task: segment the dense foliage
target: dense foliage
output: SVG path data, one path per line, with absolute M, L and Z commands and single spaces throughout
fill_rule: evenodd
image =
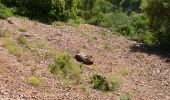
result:
M 4 5 L 0 3 L 0 18 L 4 18 L 3 19 L 8 17 L 11 16 L 10 10 L 5 6 Z
M 11 15 L 11 12 L 16 15 L 24 16 L 42 21 L 50 24 L 57 21 L 63 21 L 69 24 L 75 24 L 88 23 L 108 28 L 113 29 L 111 28 L 116 28 L 118 32 L 123 35 L 131 37 L 131 39 L 137 40 L 151 46 L 155 45 L 163 47 L 168 47 L 170 44 L 170 34 L 168 31 L 170 28 L 170 0 L 0 0 L 0 17 L 5 18 Z
M 150 0 L 148 5 L 146 9 L 145 9 L 148 16 L 150 20 L 150 26 L 152 30 L 155 34 L 155 36 L 159 43 L 158 44 L 163 48 L 169 49 L 170 47 L 170 31 L 169 33 L 170 27 L 170 0 Z

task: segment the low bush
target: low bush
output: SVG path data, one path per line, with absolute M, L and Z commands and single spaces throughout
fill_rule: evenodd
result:
M 28 44 L 27 37 L 26 39 L 25 35 L 22 34 L 17 37 L 17 41 L 21 44 L 25 46 Z
M 108 80 L 104 77 L 100 75 L 94 75 L 91 77 L 91 81 L 93 85 L 93 88 L 96 89 L 103 91 L 109 91 L 116 90 L 117 89 L 119 85 L 117 81 L 115 80 Z
M 131 97 L 129 93 L 125 93 L 120 95 L 120 100 L 131 100 Z
M 139 76 L 144 76 L 145 74 L 145 70 L 141 68 L 139 71 Z
M 49 64 L 50 70 L 50 72 L 55 75 L 59 77 L 60 78 L 61 78 L 72 81 L 74 83 L 79 83 L 81 80 L 81 69 L 80 71 L 79 67 L 75 66 L 72 62 L 71 60 L 71 56 L 69 54 L 65 53 L 55 59 L 54 63 L 50 65 Z
M 90 24 L 97 25 L 104 27 L 112 27 L 113 26 L 113 22 L 112 15 L 111 13 L 106 14 L 102 13 L 97 14 L 99 15 L 94 16 L 90 19 L 88 21 Z
M 67 24 L 71 26 L 75 26 L 86 23 L 86 22 L 83 18 L 79 17 L 74 18 L 76 19 L 68 19 Z
M 65 23 L 60 21 L 55 21 L 51 24 L 54 26 L 61 26 L 65 25 Z
M 17 45 L 16 41 L 14 41 L 14 40 L 10 38 L 7 38 L 2 41 L 2 46 L 6 47 L 9 51 L 10 53 L 16 56 L 20 57 L 22 53 L 22 49 Z
M 42 81 L 43 80 L 39 77 L 32 76 L 28 78 L 28 84 L 33 85 L 31 86 L 36 86 L 40 85 L 40 84 Z
M 21 25 L 17 27 L 20 32 L 27 32 L 27 30 L 28 30 L 26 26 L 22 25 Z
M 10 37 L 12 34 L 9 30 L 0 30 L 0 37 Z
M 12 16 L 12 14 L 10 10 L 2 4 L 1 3 L 0 1 L 0 18 L 5 19 L 11 16 Z
M 47 48 L 48 47 L 48 43 L 45 39 L 41 38 L 37 38 L 36 41 L 36 46 L 39 48 Z
M 129 74 L 129 70 L 128 67 L 124 67 L 120 69 L 120 72 L 122 76 L 127 76 Z
M 141 14 L 133 13 L 130 15 L 125 14 L 127 13 L 120 12 L 116 12 L 114 13 L 113 14 L 113 20 L 114 18 L 113 22 L 115 26 L 117 29 L 117 31 L 121 33 L 121 34 L 125 36 L 129 36 L 132 40 L 138 40 L 136 41 L 144 43 L 146 44 L 150 46 L 151 46 L 157 43 L 157 41 L 154 35 L 149 28 L 149 20 L 145 14 Z

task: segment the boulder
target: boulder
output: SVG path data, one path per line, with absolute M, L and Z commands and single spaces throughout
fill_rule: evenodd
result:
M 23 33 L 26 37 L 31 37 L 31 34 L 27 32 Z
M 75 59 L 78 61 L 83 63 L 87 65 L 92 65 L 93 63 L 92 56 L 84 54 L 85 53 L 79 53 L 75 55 Z
M 6 21 L 10 24 L 14 24 L 12 20 L 10 19 L 6 19 Z

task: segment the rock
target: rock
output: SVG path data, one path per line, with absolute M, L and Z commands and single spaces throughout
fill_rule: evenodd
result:
M 83 63 L 87 65 L 92 65 L 93 63 L 92 56 L 84 54 L 85 53 L 78 53 L 80 54 L 76 54 L 75 57 L 76 60 Z
M 167 59 L 164 61 L 169 62 L 170 62 L 170 59 Z
M 88 45 L 84 44 L 86 45 L 83 45 L 83 47 L 84 49 L 88 49 Z
M 14 24 L 11 19 L 9 19 L 5 20 L 10 24 Z
M 23 33 L 26 37 L 31 37 L 31 34 L 27 32 Z

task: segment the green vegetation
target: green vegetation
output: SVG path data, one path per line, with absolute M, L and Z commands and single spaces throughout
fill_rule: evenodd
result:
M 81 71 L 82 70 L 86 67 L 85 64 L 81 63 L 80 66 Z
M 169 13 L 170 9 L 170 1 L 168 0 L 149 0 L 148 5 L 144 10 L 146 11 L 146 15 L 147 14 L 150 21 L 150 27 L 157 41 L 157 46 L 158 44 L 161 48 L 168 49 L 169 51 L 170 47 L 170 31 L 169 33 L 170 27 L 170 11 Z
M 29 84 L 33 86 L 39 86 L 41 84 L 42 80 L 40 77 L 39 77 L 32 76 L 28 78 L 28 84 Z
M 112 29 L 117 29 L 116 31 L 126 36 L 131 37 L 131 39 L 141 42 L 150 46 L 157 46 L 168 49 L 170 44 L 170 37 L 169 33 L 170 25 L 169 26 L 170 20 L 170 16 L 169 12 L 170 8 L 170 4 L 169 0 L 47 0 L 33 0 L 35 1 L 30 0 L 26 2 L 22 0 L 0 0 L 0 18 L 6 18 L 11 15 L 12 12 L 15 15 L 25 16 L 34 19 L 51 24 L 57 26 L 61 26 L 64 22 L 72 26 L 76 26 L 83 23 L 88 23 Z M 26 28 L 19 28 L 19 31 L 26 32 Z M 6 4 L 8 8 L 4 6 Z M 10 11 L 9 8 L 13 8 Z
M 72 83 L 80 83 L 81 81 L 81 69 L 80 71 L 79 67 L 75 66 L 72 62 L 71 60 L 71 56 L 68 54 L 65 53 L 55 59 L 54 63 L 49 66 L 50 70 L 51 73 L 59 77 L 60 78 L 64 79 L 64 81 Z
M 28 30 L 26 26 L 22 25 L 21 25 L 17 27 L 19 31 L 23 32 L 27 32 L 27 30 Z
M 5 19 L 11 16 L 12 16 L 12 14 L 10 10 L 5 6 L 1 3 L 1 0 L 0 2 L 0 18 Z
M 127 76 L 129 74 L 129 70 L 128 67 L 125 67 L 121 68 L 120 72 L 122 76 Z
M 89 93 L 90 88 L 87 86 L 83 84 L 81 87 L 81 88 L 85 93 Z
M 3 40 L 1 44 L 2 44 L 2 46 L 6 47 L 9 51 L 10 53 L 16 56 L 20 57 L 22 53 L 22 49 L 17 45 L 16 41 L 14 41 L 14 40 L 10 38 L 7 38 Z
M 108 80 L 104 77 L 100 75 L 94 75 L 91 77 L 91 81 L 93 85 L 93 88 L 96 89 L 103 91 L 112 91 L 117 89 L 119 85 L 119 82 L 117 80 L 111 79 Z
M 39 38 L 37 38 L 36 41 L 36 46 L 39 48 L 47 48 L 48 47 L 48 43 L 45 39 Z
M 77 19 L 70 19 L 67 21 L 67 25 L 74 26 L 79 26 L 77 25 L 82 24 L 86 23 L 84 19 L 79 17 L 75 18 Z
M 131 100 L 131 97 L 129 93 L 124 93 L 120 95 L 120 100 Z
M 50 48 L 46 53 L 46 58 L 54 58 L 61 54 L 62 53 L 56 50 L 57 49 Z
M 31 74 L 34 75 L 36 71 L 37 67 L 36 65 L 31 65 Z
M 107 51 L 109 52 L 113 50 L 112 49 L 108 43 L 105 43 L 103 48 Z
M 102 32 L 102 34 L 101 34 L 103 39 L 106 40 L 108 37 L 110 33 L 106 32 Z
M 12 34 L 9 30 L 0 30 L 0 37 L 10 37 Z
M 55 21 L 51 24 L 54 26 L 62 26 L 66 24 L 60 21 Z
M 145 74 L 145 70 L 144 69 L 140 69 L 139 72 L 139 76 L 144 76 Z
M 28 44 L 27 37 L 26 39 L 25 35 L 22 34 L 17 37 L 17 41 L 21 44 L 26 46 Z

